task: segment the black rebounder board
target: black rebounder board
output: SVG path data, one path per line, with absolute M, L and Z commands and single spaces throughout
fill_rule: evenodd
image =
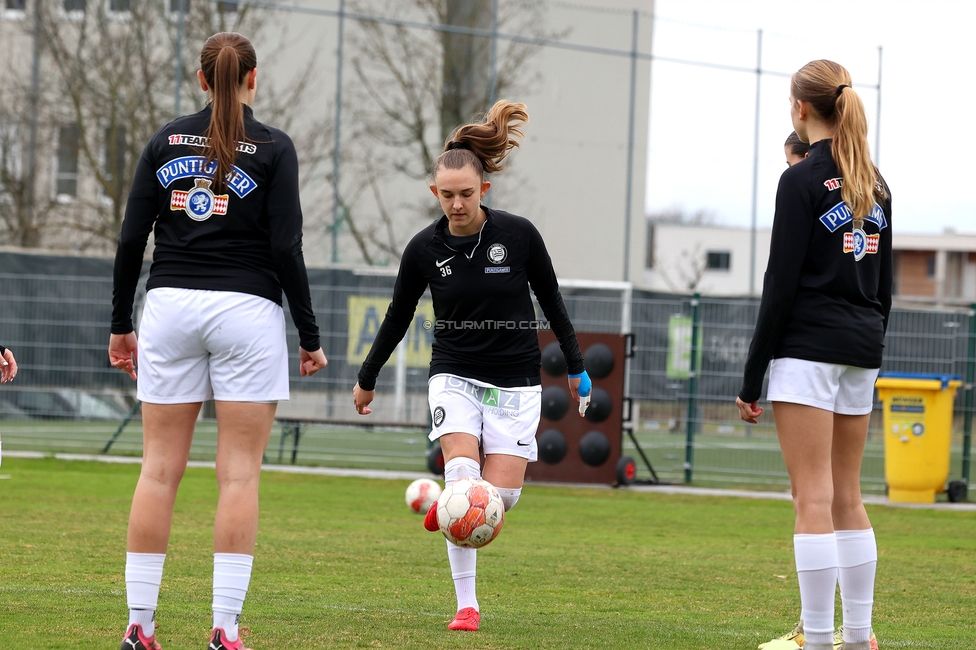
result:
M 540 331 L 539 336 L 542 353 L 542 414 L 536 436 L 539 449 L 539 461 L 527 464 L 526 481 L 617 484 L 617 464 L 621 456 L 622 434 L 624 410 L 624 380 L 626 347 L 626 335 L 578 332 L 577 337 L 593 387 L 592 399 L 585 418 L 579 416 L 578 404 L 569 393 L 566 362 L 552 331 Z

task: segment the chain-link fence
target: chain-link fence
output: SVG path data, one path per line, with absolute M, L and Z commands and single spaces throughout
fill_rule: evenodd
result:
M 633 435 L 661 480 L 750 485 L 789 485 L 770 418 L 759 425 L 742 424 L 733 405 L 758 309 L 757 299 L 700 299 L 696 310 L 693 297 L 629 291 L 624 284 L 563 282 L 564 299 L 577 331 L 633 333 L 634 357 L 629 361 L 628 394 L 635 401 Z M 137 454 L 141 452 L 141 431 L 132 380 L 109 366 L 106 349 L 111 310 L 111 260 L 0 253 L 1 343 L 14 350 L 21 370 L 15 382 L 0 388 L 0 414 L 4 449 Z M 298 377 L 297 331 L 288 323 L 292 400 L 279 404 L 280 426 L 269 449 L 267 460 L 340 466 L 422 470 L 425 466 L 427 408 L 426 383 L 432 333 L 423 323 L 433 319 L 429 299 L 422 300 L 407 337 L 379 376 L 374 412 L 369 421 L 355 414 L 350 396 L 360 364 L 385 313 L 392 290 L 393 274 L 309 269 L 313 303 L 329 367 L 312 378 Z M 882 372 L 938 373 L 972 377 L 975 318 L 972 310 L 894 309 L 891 317 Z M 862 472 L 865 491 L 885 489 L 880 409 L 873 418 Z M 957 393 L 952 448 L 952 478 L 962 475 L 963 432 L 972 424 L 966 405 L 971 383 Z M 211 408 L 206 407 L 193 450 L 194 458 L 213 458 L 215 439 Z M 650 470 L 639 462 L 637 478 L 650 479 Z M 625 437 L 625 453 L 639 456 L 632 442 Z M 290 420 L 308 423 L 299 432 L 289 427 Z M 692 373 L 690 348 L 699 359 Z

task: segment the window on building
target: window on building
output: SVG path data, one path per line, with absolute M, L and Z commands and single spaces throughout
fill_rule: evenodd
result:
M 170 0 L 170 11 L 173 13 L 179 13 L 181 9 L 181 2 L 184 13 L 189 13 L 191 0 Z
M 111 12 L 120 13 L 126 13 L 131 11 L 131 0 L 109 0 L 109 8 Z
M 655 225 L 649 219 L 647 223 L 646 243 L 645 266 L 647 269 L 654 268 L 655 262 L 654 247 Z
M 24 12 L 26 9 L 26 0 L 4 0 L 4 8 L 9 11 L 13 11 Z
M 731 253 L 728 251 L 708 251 L 706 258 L 706 268 L 709 270 L 730 270 L 730 265 Z
M 59 127 L 57 154 L 56 194 L 60 196 L 77 196 L 77 191 L 80 129 L 77 124 Z
M 238 10 L 238 0 L 219 0 L 217 3 L 218 12 L 223 13 L 232 13 Z
M 124 127 L 107 128 L 105 133 L 104 164 L 104 174 L 106 178 L 108 187 L 106 188 L 111 196 L 119 196 L 121 192 L 121 185 L 123 181 L 125 166 L 126 134 Z
M 69 13 L 74 12 L 84 12 L 86 8 L 86 0 L 64 0 L 64 11 Z
M 931 256 L 926 259 L 926 274 L 928 278 L 934 278 L 936 274 L 936 259 L 935 254 Z

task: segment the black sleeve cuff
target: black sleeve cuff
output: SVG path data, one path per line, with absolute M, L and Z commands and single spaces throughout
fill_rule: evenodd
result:
M 301 348 L 308 352 L 313 352 L 321 348 L 320 337 L 317 331 L 315 334 L 306 335 L 300 334 L 300 344 Z
M 358 377 L 358 384 L 362 390 L 371 391 L 375 390 L 376 377 L 368 377 L 364 374 L 363 370 L 361 370 Z

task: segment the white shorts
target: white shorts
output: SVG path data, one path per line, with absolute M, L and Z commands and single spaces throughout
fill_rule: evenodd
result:
M 245 293 L 174 288 L 156 288 L 148 292 L 138 334 L 137 397 L 143 402 L 165 404 L 201 402 L 209 399 L 244 402 L 271 402 L 289 399 L 288 359 L 282 306 L 263 298 Z
M 541 415 L 541 386 L 513 388 L 498 388 L 485 383 L 448 374 L 437 374 L 429 379 L 428 401 L 431 410 L 433 427 L 429 437 L 432 441 L 447 433 L 463 432 L 476 436 L 481 441 L 485 455 L 500 454 L 522 457 L 533 463 L 538 457 L 538 448 L 535 437 Z
M 871 413 L 873 409 L 874 386 L 879 370 L 790 358 L 772 359 L 770 367 L 767 400 L 802 404 L 844 415 L 863 415 Z

